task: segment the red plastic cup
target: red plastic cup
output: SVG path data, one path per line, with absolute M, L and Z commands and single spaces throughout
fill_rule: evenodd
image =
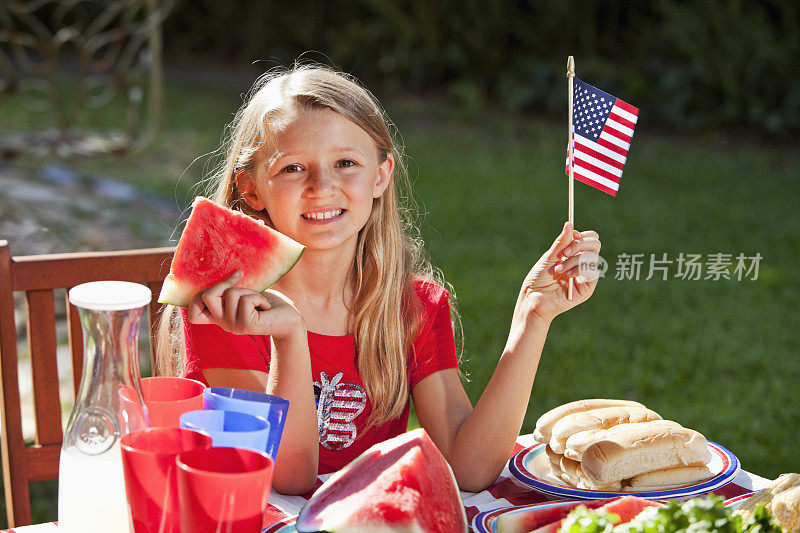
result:
M 186 412 L 203 409 L 203 391 L 206 387 L 203 383 L 191 379 L 179 377 L 149 377 L 140 379 L 140 385 L 148 416 L 151 427 L 180 427 L 180 415 Z M 121 391 L 121 402 L 133 402 L 133 396 L 130 389 L 125 389 Z
M 263 452 L 237 448 L 218 447 L 207 449 L 197 449 L 177 455 L 178 490 L 182 533 L 212 533 L 216 532 L 259 533 L 262 528 L 263 515 L 268 502 L 274 464 L 273 460 Z
M 152 428 L 133 432 L 122 437 L 120 441 L 127 500 L 130 509 L 131 521 L 134 533 L 180 533 L 180 514 L 178 505 L 176 456 L 181 453 L 199 449 L 209 449 L 213 443 L 211 437 L 191 430 L 175 428 Z

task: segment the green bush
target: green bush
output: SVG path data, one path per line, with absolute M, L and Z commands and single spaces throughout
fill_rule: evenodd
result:
M 568 54 L 576 57 L 578 76 L 642 108 L 643 120 L 669 127 L 707 130 L 725 127 L 743 127 L 771 135 L 800 129 L 800 80 L 795 75 L 800 65 L 800 8 L 797 3 L 774 0 L 663 0 L 651 3 L 614 0 L 511 2 L 504 0 L 360 0 L 352 2 L 301 0 L 292 3 L 198 0 L 181 3 L 165 25 L 165 39 L 168 55 L 199 54 L 244 64 L 263 59 L 265 67 L 290 64 L 300 55 L 338 66 L 368 82 L 368 86 L 401 91 L 443 91 L 469 111 L 483 99 L 493 100 L 510 110 L 563 115 L 565 100 L 564 67 Z

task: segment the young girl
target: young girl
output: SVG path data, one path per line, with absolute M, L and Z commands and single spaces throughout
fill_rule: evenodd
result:
M 215 386 L 260 390 L 287 398 L 291 403 L 274 472 L 273 487 L 283 493 L 304 493 L 313 487 L 317 474 L 337 470 L 373 444 L 406 431 L 411 397 L 419 420 L 448 461 L 462 490 L 479 491 L 494 482 L 506 463 L 520 431 L 549 324 L 555 316 L 589 298 L 597 284 L 577 277 L 580 254 L 600 251 L 599 237 L 594 231 L 576 232 L 568 223 L 525 278 L 513 314 L 508 341 L 484 393 L 473 408 L 459 378 L 449 294 L 433 277 L 431 265 L 423 257 L 421 243 L 402 203 L 399 190 L 405 177 L 401 147 L 394 141 L 385 116 L 373 96 L 348 76 L 321 67 L 300 65 L 287 72 L 269 74 L 258 81 L 232 123 L 225 164 L 217 176 L 216 201 L 258 218 L 307 247 L 297 264 L 272 289 L 260 294 L 236 286 L 240 272 L 200 293 L 180 316 L 185 346 L 184 374 Z M 573 300 L 567 300 L 567 280 L 575 282 Z

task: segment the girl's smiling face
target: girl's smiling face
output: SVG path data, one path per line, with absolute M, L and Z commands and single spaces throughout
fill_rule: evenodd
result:
M 266 209 L 275 229 L 312 249 L 328 250 L 346 246 L 354 250 L 357 235 L 369 218 L 375 198 L 379 198 L 390 184 L 394 161 L 391 154 L 383 161 L 379 161 L 378 146 L 363 129 L 338 113 L 327 109 L 301 112 L 274 138 L 274 145 L 260 153 L 253 173 L 241 172 L 237 175 L 237 186 L 248 203 L 256 210 Z

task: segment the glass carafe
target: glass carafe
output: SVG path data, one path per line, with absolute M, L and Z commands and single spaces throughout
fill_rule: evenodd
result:
M 64 436 L 60 459 L 58 516 L 59 530 L 65 533 L 95 531 L 110 533 L 126 533 L 130 530 L 122 467 L 119 439 L 128 433 L 148 426 L 139 383 L 138 334 L 143 308 L 150 302 L 151 294 L 147 287 L 135 283 L 115 281 L 99 281 L 76 286 L 69 291 L 69 301 L 78 308 L 83 331 L 84 345 L 83 372 L 80 385 Z M 128 401 L 120 401 L 123 390 Z

